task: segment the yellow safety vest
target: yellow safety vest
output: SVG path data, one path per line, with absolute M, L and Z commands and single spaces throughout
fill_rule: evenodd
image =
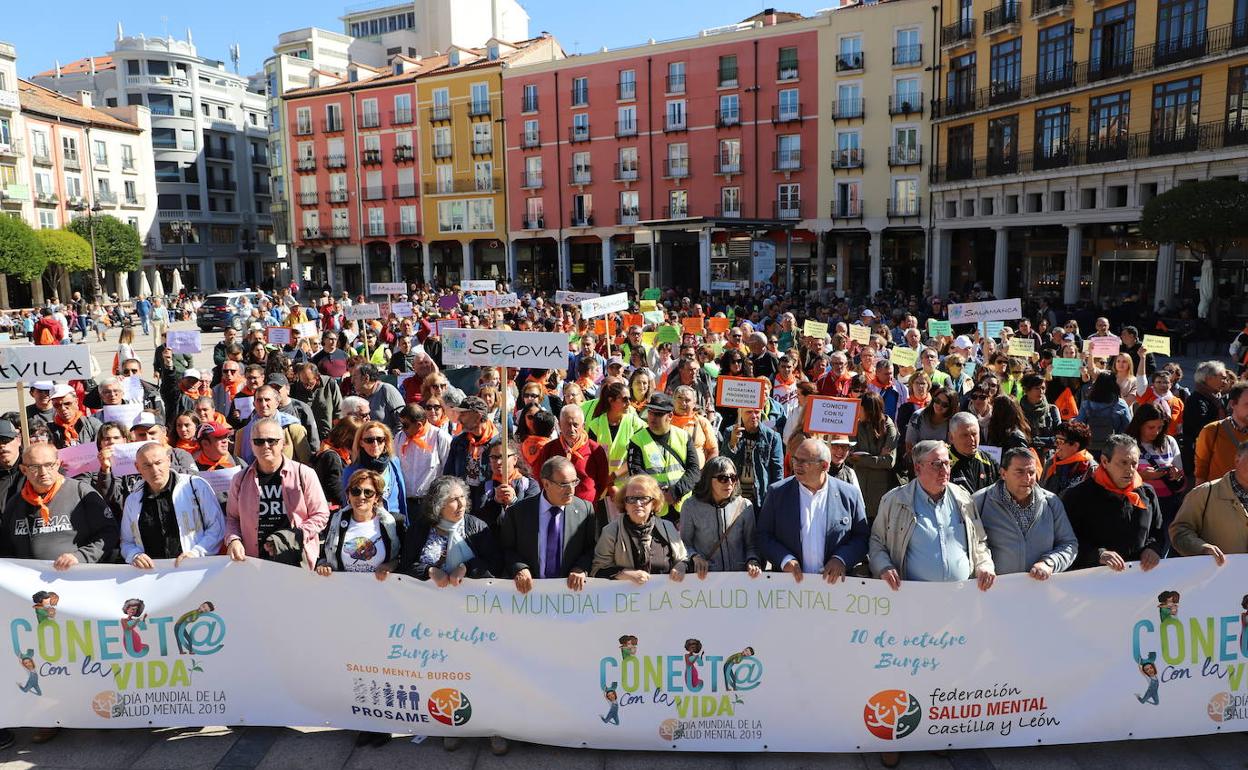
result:
M 668 430 L 670 452 L 656 441 L 648 428 L 635 432 L 630 442 L 641 449 L 646 474 L 651 476 L 662 486 L 669 485 L 683 478 L 684 472 L 683 466 L 688 448 L 689 434 L 683 429 L 673 426 Z M 692 493 L 687 493 L 670 507 L 664 502 L 658 515 L 667 516 L 670 510 L 680 511 L 682 504 Z
M 616 486 L 623 484 L 628 475 L 627 458 L 630 440 L 638 432 L 646 429 L 646 423 L 629 407 L 622 417 L 613 439 L 606 411 L 597 417 L 591 418 L 587 414 L 586 429 L 597 442 L 607 449 L 610 473 L 614 476 Z

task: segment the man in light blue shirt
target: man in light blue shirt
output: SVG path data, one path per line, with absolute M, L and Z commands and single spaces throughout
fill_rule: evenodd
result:
M 934 497 L 925 490 L 916 490 L 914 497 L 915 527 L 906 550 L 904 579 L 931 582 L 945 582 L 967 580 L 971 575 L 966 530 L 961 521 L 952 496 L 947 487 Z

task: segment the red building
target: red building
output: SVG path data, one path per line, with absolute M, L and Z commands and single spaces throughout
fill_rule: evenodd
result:
M 715 281 L 774 281 L 766 260 L 750 258 L 773 244 L 782 281 L 787 257 L 795 250 L 808 258 L 815 239 L 802 222 L 816 217 L 819 83 L 817 26 L 827 22 L 771 12 L 726 29 L 708 31 L 697 37 L 508 68 L 503 72 L 509 227 L 514 271 L 520 283 L 539 286 L 648 285 L 710 289 Z

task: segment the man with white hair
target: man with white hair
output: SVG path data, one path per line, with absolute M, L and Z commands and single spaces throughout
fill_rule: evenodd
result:
M 355 396 L 349 396 L 342 399 L 339 412 L 340 419 L 353 415 L 362 420 L 367 421 L 371 419 L 369 402 L 361 397 Z
M 853 374 L 848 365 L 848 358 L 843 351 L 836 351 L 829 356 L 829 370 L 815 382 L 819 395 L 825 396 L 848 397 Z
M 752 364 L 753 377 L 763 377 L 773 382 L 779 368 L 779 359 L 776 355 L 767 350 L 767 335 L 759 331 L 755 331 L 747 335 L 746 342 Z
M 1195 448 L 1198 437 L 1205 426 L 1226 417 L 1227 409 L 1224 394 L 1226 390 L 1226 366 L 1220 361 L 1212 360 L 1200 363 L 1194 373 L 1195 388 L 1185 401 L 1182 418 L 1182 436 L 1181 451 L 1186 472 L 1190 475 L 1195 475 Z
M 951 481 L 973 494 L 995 483 L 1000 475 L 1000 465 L 979 448 L 980 433 L 978 419 L 970 412 L 957 412 L 950 418 L 949 443 L 952 464 Z

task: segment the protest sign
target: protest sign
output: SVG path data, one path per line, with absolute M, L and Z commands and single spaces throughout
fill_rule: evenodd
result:
M 570 350 L 567 334 L 556 332 L 507 331 L 459 328 L 447 330 L 444 336 L 443 359 L 446 364 L 466 366 L 492 366 L 525 367 L 543 369 L 566 369 Z
M 32 382 L 36 380 L 52 380 L 58 382 L 91 378 L 91 361 L 88 346 L 80 345 L 22 345 L 0 348 L 0 382 Z
M 720 316 L 713 316 L 706 319 L 706 328 L 713 333 L 727 333 L 730 327 L 730 323 L 728 318 Z
M 145 391 L 141 377 L 138 375 L 133 375 L 122 378 L 121 382 L 126 399 L 138 403 L 142 403 L 145 398 Z
M 515 308 L 520 306 L 518 295 L 514 293 L 501 294 L 497 293 L 487 294 L 485 301 L 486 307 L 492 309 Z
M 166 344 L 167 348 L 176 353 L 201 353 L 201 333 L 199 329 L 193 330 L 167 331 Z
M 623 326 L 626 328 L 633 326 L 641 326 L 645 323 L 643 315 L 640 313 L 625 313 L 622 317 Z
M 1002 457 L 1002 448 L 999 446 L 985 445 L 981 444 L 977 448 L 999 465 Z
M 237 410 L 240 418 L 246 420 L 250 418 L 254 409 L 254 396 L 236 396 L 233 401 L 234 408 Z
M 1111 358 L 1117 356 L 1121 350 L 1121 342 L 1120 338 L 1113 336 L 1101 336 L 1097 337 L 1091 337 L 1086 340 L 1087 350 L 1093 357 L 1098 357 Z
M 298 324 L 294 327 L 300 334 L 303 338 L 314 338 L 318 333 L 316 322 L 306 322 L 304 323 Z
M 59 449 L 58 456 L 64 468 L 64 475 L 70 477 L 76 476 L 82 473 L 95 472 L 99 470 L 98 450 L 94 442 L 89 442 Z
M 660 310 L 655 310 L 642 313 L 643 319 L 647 324 L 662 324 L 666 319 L 666 315 L 664 311 Z
M 717 406 L 728 408 L 762 408 L 766 401 L 764 385 L 760 379 L 745 377 L 736 377 L 724 375 L 718 378 L 716 384 L 715 402 Z
M 811 320 L 805 320 L 803 327 L 803 335 L 817 338 L 822 340 L 827 338 L 828 332 L 828 324 Z
M 974 323 L 991 320 L 999 320 L 1006 321 L 1022 318 L 1021 298 L 965 303 L 956 303 L 949 305 L 948 319 L 950 323 Z
M 242 471 L 242 467 L 237 466 L 208 471 L 201 471 L 197 475 L 211 486 L 214 492 L 220 495 L 227 494 L 233 477 Z
M 662 294 L 661 289 L 655 287 L 644 289 L 641 296 L 642 299 L 655 300 L 659 300 Z
M 929 336 L 933 337 L 952 336 L 952 322 L 945 320 L 928 319 L 928 330 Z
M 400 295 L 406 293 L 406 285 L 402 282 L 378 282 L 369 284 L 369 295 Z
M 1150 353 L 1157 355 L 1171 356 L 1171 339 L 1166 336 L 1145 334 L 1142 339 L 1143 347 Z
M 555 292 L 555 300 L 556 304 L 565 305 L 578 305 L 586 300 L 601 297 L 599 293 L 564 291 L 560 290 Z
M 1052 376 L 1057 377 L 1080 377 L 1082 373 L 1083 360 L 1076 358 L 1055 358 L 1052 362 Z
M 641 300 L 639 304 L 639 308 L 643 313 L 657 310 L 657 303 L 653 300 Z
M 139 449 L 144 445 L 153 442 L 145 441 L 114 444 L 111 448 L 113 453 L 111 463 L 111 473 L 116 477 L 131 475 L 137 473 L 136 456 Z
M 622 292 L 615 294 L 586 300 L 580 303 L 582 318 L 593 318 L 610 313 L 626 311 L 628 307 L 628 297 L 627 293 Z
M 594 320 L 593 324 L 594 333 L 600 336 L 605 335 L 610 335 L 614 336 L 618 330 L 617 322 L 613 319 L 607 319 L 599 318 Z
M 1034 339 L 1028 338 L 1012 337 L 1009 341 L 1007 352 L 1009 356 L 1016 357 L 1029 358 L 1035 351 Z
M 807 433 L 820 434 L 838 434 L 855 435 L 857 426 L 858 411 L 861 404 L 857 399 L 853 399 L 819 396 L 809 396 L 807 418 L 804 428 Z
M 889 354 L 890 361 L 895 365 L 901 367 L 914 367 L 918 359 L 918 351 L 907 346 L 900 346 L 890 349 Z
M 667 342 L 679 344 L 681 337 L 681 328 L 674 325 L 663 325 L 658 327 L 656 338 L 656 344 L 661 344 Z
M 982 323 L 983 335 L 988 338 L 999 339 L 1005 325 L 1004 321 L 987 321 Z
M 409 302 L 396 302 L 391 304 L 391 312 L 396 316 L 400 318 L 412 317 L 414 314 L 414 310 L 413 303 Z
M 869 344 L 870 340 L 870 330 L 868 327 L 856 323 L 848 325 L 848 332 L 851 340 L 860 344 Z
M 437 336 L 444 336 L 447 330 L 457 328 L 460 326 L 460 319 L 442 319 L 435 322 Z
M 461 289 L 466 292 L 492 292 L 497 291 L 497 283 L 492 280 L 485 279 L 471 280 L 461 281 Z
M 266 338 L 269 343 L 275 345 L 288 345 L 291 341 L 291 329 L 287 327 L 271 326 L 266 329 Z
M 143 410 L 143 403 L 129 403 L 117 405 L 107 405 L 103 407 L 98 418 L 103 422 L 115 422 L 129 428 Z
M 437 304 L 440 309 L 445 310 L 454 310 L 460 303 L 460 296 L 457 294 L 450 294 L 439 297 Z
M 652 348 L 655 344 L 655 340 L 658 332 L 642 332 L 642 342 L 645 347 Z
M 704 321 L 702 317 L 687 317 L 682 320 L 683 331 L 688 334 L 701 335 L 704 329 Z
M 346 308 L 344 312 L 344 317 L 349 320 L 364 320 L 377 319 L 381 318 L 380 308 L 377 303 L 358 303 Z

